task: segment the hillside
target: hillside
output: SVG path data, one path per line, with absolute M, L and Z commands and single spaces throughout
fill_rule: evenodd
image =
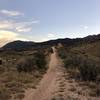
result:
M 17 41 L 11 42 L 3 46 L 1 49 L 6 50 L 12 49 L 15 50 L 22 50 L 36 48 L 42 48 L 55 45 L 59 45 L 57 44 L 60 43 L 66 46 L 78 45 L 84 43 L 90 43 L 95 42 L 100 40 L 100 34 L 98 35 L 91 35 L 83 38 L 79 38 L 71 39 L 70 38 L 60 39 L 53 40 L 42 42 L 37 43 L 39 42 L 33 42 L 29 41 L 31 42 L 21 41 Z
M 23 49 L 27 49 L 32 47 L 36 44 L 34 42 L 30 42 L 20 41 L 13 41 L 15 42 L 11 42 L 3 46 L 2 49 L 9 49 L 7 50 L 13 49 L 17 49 L 18 50 Z

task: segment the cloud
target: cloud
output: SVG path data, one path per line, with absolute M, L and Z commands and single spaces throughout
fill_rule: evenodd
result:
M 31 27 L 19 26 L 17 27 L 16 28 L 17 32 L 29 32 L 33 29 Z
M 27 18 L 26 17 L 27 21 L 25 20 L 25 16 L 23 16 L 23 20 L 21 21 L 20 17 L 17 18 L 19 19 L 11 18 L 14 16 L 18 16 L 24 15 L 24 14 L 20 12 L 16 11 L 2 10 L 1 9 L 0 14 L 2 15 L 2 14 L 6 16 L 7 18 L 6 20 L 4 16 L 4 19 L 3 16 L 1 16 L 0 20 L 0 47 L 4 45 L 9 42 L 16 40 L 19 40 L 28 41 L 33 39 L 28 36 L 30 35 L 23 35 L 22 33 L 28 32 L 26 33 L 28 33 L 32 31 L 32 28 L 34 24 L 38 24 L 39 22 L 38 20 L 30 19 L 31 18 Z
M 50 38 L 54 37 L 56 36 L 52 33 L 49 33 L 48 36 Z
M 0 10 L 0 13 L 5 15 L 6 16 L 12 16 L 12 17 L 9 18 L 11 19 L 7 18 L 9 19 L 5 19 L 1 18 L 0 21 L 0 29 L 5 30 L 13 30 L 13 31 L 22 33 L 23 32 L 29 32 L 32 30 L 32 26 L 33 24 L 37 24 L 40 22 L 38 20 L 34 20 L 32 17 L 32 19 L 28 18 L 28 21 L 19 21 L 22 19 L 16 20 L 17 19 L 12 19 L 13 16 L 19 16 L 23 15 L 25 14 L 18 11 L 8 10 L 3 9 L 5 10 Z M 25 19 L 25 16 L 23 16 L 23 19 Z
M 34 21 L 30 21 L 17 23 L 15 24 L 15 28 L 17 32 L 30 32 L 32 29 L 32 25 L 35 24 L 39 23 L 39 21 L 35 20 Z
M 4 45 L 9 42 L 16 40 L 20 40 L 27 41 L 29 40 L 27 39 L 23 36 L 22 36 L 19 34 L 15 32 L 10 31 L 0 30 L 0 47 Z
M 38 23 L 40 21 L 34 21 L 36 20 L 32 21 L 22 22 L 17 22 L 13 20 L 0 20 L 0 29 L 7 30 L 13 30 L 17 32 L 30 32 L 32 29 L 32 25 Z
M 12 29 L 14 26 L 14 22 L 10 20 L 11 21 L 5 20 L 1 20 L 0 23 L 0 29 Z
M 8 16 L 21 16 L 25 14 L 18 11 L 8 10 L 3 9 L 5 10 L 1 10 L 0 13 L 1 13 Z

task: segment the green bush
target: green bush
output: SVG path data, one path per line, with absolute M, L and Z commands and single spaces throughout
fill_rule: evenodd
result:
M 9 91 L 3 86 L 1 86 L 0 89 L 0 100 L 10 100 L 11 99 L 11 95 Z
M 62 47 L 58 49 L 58 55 L 63 59 L 65 59 L 67 54 L 66 55 L 66 50 Z
M 78 68 L 79 64 L 80 64 L 80 60 L 81 60 L 80 56 L 73 55 L 69 54 L 69 56 L 68 54 L 65 60 L 64 58 L 64 64 L 66 68 L 75 68 L 73 69 Z
M 21 71 L 26 72 L 30 72 L 34 70 L 36 66 L 35 65 L 34 59 L 32 58 L 21 58 L 17 63 L 17 68 L 18 72 L 23 72 Z
M 73 59 L 70 57 L 66 57 L 68 58 L 64 59 L 64 64 L 65 68 L 71 68 L 72 65 L 73 67 Z
M 40 52 L 38 52 L 34 54 L 34 59 L 35 57 L 34 61 L 35 59 L 35 63 L 39 69 L 43 69 L 41 68 L 45 69 L 46 67 L 46 61 L 44 53 Z
M 96 64 L 98 63 L 96 63 L 92 60 L 88 59 L 84 59 L 79 66 L 80 76 L 82 79 L 82 80 L 89 81 L 96 81 L 96 79 L 99 73 L 98 70 L 99 70 L 99 66 Z
M 100 73 L 100 65 L 99 67 L 100 64 L 93 59 L 88 57 L 86 57 L 82 55 L 71 53 L 67 54 L 67 55 L 65 59 L 63 59 L 65 68 L 76 69 L 74 70 L 78 69 L 80 74 L 80 79 L 87 81 L 96 81 L 97 77 Z
M 34 53 L 33 57 L 31 57 L 21 58 L 17 63 L 17 68 L 18 72 L 23 72 L 21 71 L 26 72 L 31 72 L 38 68 L 39 69 L 45 69 L 46 67 L 45 68 L 46 64 L 46 61 L 44 53 L 40 52 L 35 52 L 37 53 Z

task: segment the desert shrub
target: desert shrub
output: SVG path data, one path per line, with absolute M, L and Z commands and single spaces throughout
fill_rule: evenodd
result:
M 38 52 L 34 54 L 34 59 L 35 57 L 34 61 L 35 59 L 35 63 L 39 69 L 45 69 L 46 67 L 46 61 L 45 56 L 43 52 Z
M 2 60 L 0 58 L 0 66 L 2 64 Z
M 80 74 L 80 79 L 87 81 L 96 81 L 98 74 L 99 76 L 100 70 L 100 65 L 99 67 L 100 64 L 98 62 L 91 58 L 87 57 L 86 57 L 82 55 L 70 53 L 66 55 L 68 56 L 63 60 L 64 62 L 64 64 L 65 68 L 76 69 L 74 70 L 78 69 Z
M 91 81 L 95 81 L 99 73 L 99 71 L 98 73 L 99 67 L 95 61 L 94 63 L 94 61 L 87 58 L 87 59 L 82 60 L 81 64 L 79 66 L 80 76 L 82 79 L 83 80 L 88 81 L 86 80 Z
M 70 57 L 66 57 L 68 58 L 64 59 L 64 64 L 65 68 L 72 68 L 73 64 L 73 59 Z
M 90 91 L 89 95 L 95 97 L 100 97 L 100 86 L 96 86 L 95 88 Z
M 49 48 L 48 51 L 49 53 L 53 53 L 53 49 L 51 48 Z
M 1 86 L 0 89 L 0 100 L 10 100 L 11 96 L 10 97 L 10 92 L 3 86 Z
M 65 59 L 67 57 L 66 50 L 62 47 L 58 49 L 58 55 L 63 59 Z
M 0 74 L 2 74 L 5 70 L 6 69 L 2 66 L 0 66 Z
M 26 72 L 32 72 L 35 68 L 35 66 L 36 68 L 35 63 L 33 58 L 28 58 L 30 57 L 26 58 L 23 58 L 19 59 L 18 63 L 17 61 L 17 65 L 16 68 L 17 66 L 17 71 L 19 72 L 23 72 L 21 71 Z
M 38 68 L 39 69 L 45 69 L 46 67 L 45 68 L 46 64 L 46 61 L 45 56 L 43 52 L 37 52 L 35 53 L 34 53 L 33 57 L 31 57 L 21 58 L 17 63 L 17 68 L 18 72 L 23 72 L 21 71 L 26 72 L 31 72 Z
M 22 93 L 18 93 L 20 94 L 16 94 L 14 98 L 15 99 L 23 100 L 21 99 L 23 99 L 25 95 Z
M 45 49 L 45 56 L 48 56 L 53 53 L 53 49 L 51 47 L 47 47 L 49 48 Z
M 71 55 L 73 54 L 68 54 L 66 58 L 67 59 L 62 60 L 64 61 L 65 68 L 74 68 L 72 69 L 78 68 L 79 64 L 81 63 L 81 59 L 80 56 L 74 55 L 75 54 Z

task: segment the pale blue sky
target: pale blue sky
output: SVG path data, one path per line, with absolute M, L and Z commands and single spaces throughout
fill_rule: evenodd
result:
M 96 34 L 100 33 L 100 0 L 0 0 L 0 33 L 1 39 L 4 38 L 5 40 L 5 36 L 11 39 L 12 38 L 29 40 L 38 41 L 42 41 L 59 38 L 64 38 L 68 37 L 72 38 L 79 37 L 83 37 L 91 34 Z

